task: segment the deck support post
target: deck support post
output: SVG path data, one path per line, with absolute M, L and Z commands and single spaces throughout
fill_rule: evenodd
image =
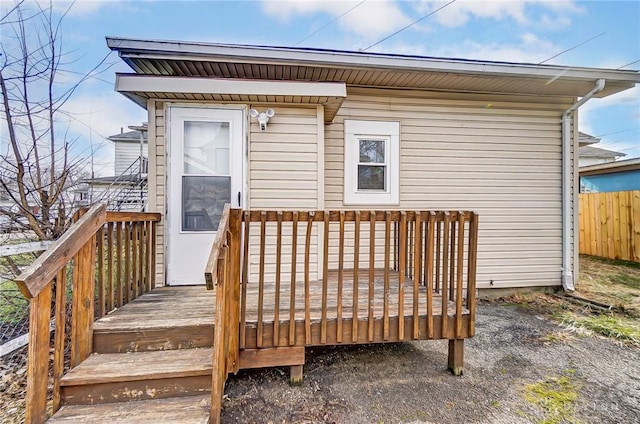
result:
M 301 365 L 294 365 L 290 367 L 290 384 L 293 386 L 301 386 L 303 381 L 303 364 L 299 364 Z
M 464 339 L 453 339 L 449 340 L 448 349 L 448 369 L 456 376 L 461 376 L 463 373 L 464 345 Z

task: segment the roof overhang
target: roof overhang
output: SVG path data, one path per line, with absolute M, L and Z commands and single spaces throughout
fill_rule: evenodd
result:
M 173 76 L 327 82 L 342 82 L 349 86 L 400 88 L 478 93 L 516 94 L 520 95 L 582 97 L 592 90 L 598 79 L 606 79 L 605 88 L 595 97 L 604 97 L 631 88 L 640 82 L 639 71 L 602 69 L 533 64 L 484 61 L 316 49 L 166 41 L 155 41 L 108 37 L 106 42 L 137 74 Z
M 594 165 L 580 167 L 579 172 L 580 176 L 585 176 L 614 173 L 640 170 L 640 158 L 633 158 L 635 159 L 630 159 Z
M 302 104 L 320 104 L 325 106 L 325 120 L 330 122 L 336 114 L 347 94 L 345 83 L 259 80 L 246 80 L 234 79 L 172 76 L 117 74 L 116 79 L 116 90 L 145 108 L 149 98 L 179 100 L 212 100 L 226 102 L 236 102 L 241 101 L 251 103 L 261 102 L 266 103 L 284 102 Z

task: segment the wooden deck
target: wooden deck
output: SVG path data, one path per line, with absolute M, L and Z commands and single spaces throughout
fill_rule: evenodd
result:
M 389 272 L 389 287 L 385 295 L 384 273 L 380 270 L 376 271 L 372 293 L 373 339 L 369 338 L 369 281 L 367 269 L 359 272 L 359 281 L 357 305 L 358 334 L 355 341 L 353 335 L 353 271 L 344 272 L 340 309 L 338 304 L 338 273 L 330 270 L 327 294 L 327 305 L 324 310 L 327 326 L 334 328 L 330 333 L 336 334 L 340 311 L 342 336 L 329 337 L 324 343 L 319 339 L 323 315 L 321 281 L 310 282 L 309 310 L 312 333 L 311 344 L 305 343 L 304 282 L 296 283 L 294 317 L 296 335 L 294 344 L 289 340 L 290 304 L 291 287 L 287 284 L 281 284 L 278 315 L 279 337 L 274 343 L 275 289 L 272 284 L 265 285 L 263 292 L 263 308 L 260 313 L 258 307 L 260 295 L 257 284 L 247 283 L 245 330 L 240 332 L 246 336 L 240 343 L 246 350 L 258 347 L 257 330 L 262 324 L 262 342 L 260 347 L 289 346 L 308 346 L 328 344 L 384 342 L 419 339 L 442 339 L 441 325 L 442 302 L 440 293 L 433 293 L 431 313 L 433 323 L 430 337 L 427 326 L 427 295 L 425 286 L 417 286 L 419 332 L 418 337 L 413 337 L 414 297 L 413 280 L 407 279 L 403 287 L 403 298 L 404 334 L 400 337 L 398 324 L 400 289 L 397 272 Z M 101 352 L 115 352 L 130 351 L 137 335 L 145 339 L 145 345 L 136 345 L 135 350 L 211 346 L 215 317 L 215 291 L 208 290 L 203 286 L 175 286 L 157 288 L 94 322 L 94 347 Z M 456 306 L 454 302 L 447 301 L 447 315 L 454 320 Z M 463 328 L 466 328 L 466 317 L 470 312 L 463 307 Z M 388 319 L 385 325 L 385 302 L 388 309 Z M 172 329 L 181 329 L 174 334 Z
M 125 419 L 129 422 L 201 422 L 207 416 L 210 423 L 219 423 L 226 376 L 243 368 L 290 367 L 292 385 L 302 382 L 306 346 L 448 339 L 448 367 L 456 376 L 463 372 L 463 341 L 475 334 L 475 269 L 477 249 L 477 214 L 466 211 L 244 211 L 226 206 L 204 272 L 207 286 L 155 287 L 156 225 L 161 215 L 140 213 L 117 214 L 106 213 L 103 206 L 94 206 L 19 279 L 24 295 L 30 298 L 30 333 L 26 423 L 43 423 L 48 416 L 48 402 L 52 402 L 53 422 L 100 422 Z M 57 324 L 53 341 L 48 331 L 54 318 Z M 210 391 L 210 403 L 203 403 L 202 394 Z M 321 239 L 323 248 L 316 248 L 316 238 Z M 72 315 L 67 326 L 68 306 Z

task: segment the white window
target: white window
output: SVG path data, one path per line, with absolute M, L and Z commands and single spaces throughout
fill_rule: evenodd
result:
M 345 120 L 344 205 L 399 205 L 399 130 L 400 126 L 398 122 L 367 121 Z

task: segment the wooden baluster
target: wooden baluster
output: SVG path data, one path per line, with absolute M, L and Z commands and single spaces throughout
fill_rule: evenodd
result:
M 376 211 L 370 211 L 369 214 L 369 231 L 370 235 L 369 242 L 369 260 L 368 283 L 368 314 L 367 318 L 368 324 L 368 338 L 369 342 L 373 342 L 374 338 L 374 294 L 375 260 L 375 239 L 376 217 Z
M 391 245 L 390 247 L 391 225 L 391 214 L 388 210 L 384 212 L 385 222 L 385 228 L 384 273 L 384 284 L 383 317 L 383 337 L 384 341 L 389 340 L 389 301 L 390 279 L 389 270 L 390 272 L 390 253 Z
M 342 343 L 343 335 L 343 324 L 342 320 L 343 306 L 343 300 L 344 268 L 344 253 L 345 231 L 345 211 L 339 211 L 339 246 L 338 269 L 337 316 L 337 334 L 336 339 L 338 343 Z
M 96 318 L 103 317 L 106 313 L 105 288 L 105 283 L 104 244 L 104 228 L 100 228 L 97 233 L 96 237 L 97 249 L 97 279 L 98 301 L 98 314 Z
M 276 251 L 276 260 L 275 293 L 274 321 L 273 340 L 274 347 L 279 347 L 279 324 L 280 298 L 281 276 L 281 266 L 282 244 L 282 212 L 277 210 Z
M 456 234 L 456 227 L 457 221 L 452 219 L 451 224 L 450 246 L 449 248 L 450 252 L 449 267 L 450 265 L 449 274 L 449 300 L 453 302 L 455 299 L 455 272 Z
M 408 229 L 407 227 L 408 235 L 408 243 L 406 255 L 406 265 L 405 263 L 406 270 L 405 274 L 411 279 L 413 279 L 413 255 L 414 251 L 413 247 L 414 239 L 414 222 L 408 219 L 407 223 Z
M 419 323 L 420 319 L 419 314 L 419 287 L 421 272 L 421 260 L 422 256 L 421 249 L 422 226 L 421 215 L 419 211 L 415 211 L 414 236 L 414 251 L 413 258 L 414 260 L 413 285 L 413 338 L 417 340 L 419 338 Z
M 139 234 L 139 258 L 140 256 L 139 265 L 140 293 L 140 294 L 145 293 L 148 291 L 146 280 L 146 275 L 145 271 L 146 267 L 145 242 L 146 237 L 145 232 L 145 221 L 138 222 Z
M 150 265 L 150 286 L 153 290 L 156 286 L 156 239 L 157 223 L 152 221 L 151 225 L 151 229 L 150 244 L 151 251 L 150 258 L 151 256 Z
M 128 304 L 131 299 L 132 295 L 131 290 L 132 292 L 131 263 L 130 265 L 131 247 L 131 227 L 130 223 L 124 223 L 124 227 L 123 229 L 124 235 L 124 246 L 125 250 L 124 255 L 125 266 L 124 273 L 125 273 L 123 290 L 124 292 L 124 302 Z
M 48 377 L 49 361 L 50 335 L 49 331 L 51 315 L 51 281 L 37 295 L 30 300 L 29 318 L 30 322 L 29 333 L 27 379 L 26 408 L 25 423 L 44 423 L 46 419 Z
M 299 216 L 298 211 L 294 211 L 292 217 L 292 238 L 291 269 L 290 307 L 289 316 L 289 342 L 290 346 L 296 345 L 296 336 L 295 327 L 296 325 L 295 314 L 296 304 L 295 306 L 296 292 L 296 279 L 297 257 L 297 231 Z
M 107 238 L 106 242 L 107 250 L 107 295 L 107 303 L 106 308 L 108 313 L 114 309 L 114 283 L 113 279 L 114 269 L 114 259 L 113 252 L 114 248 L 113 229 L 113 223 L 109 222 L 107 225 Z
M 399 262 L 404 265 L 399 269 L 398 282 L 399 287 L 398 296 L 398 337 L 400 341 L 404 340 L 404 301 L 405 295 L 404 291 L 405 275 L 406 252 L 407 244 L 407 218 L 405 210 L 400 212 L 399 233 Z
M 445 211 L 444 214 L 443 233 L 442 274 L 441 301 L 441 338 L 448 338 L 448 315 L 447 311 L 448 305 L 448 290 L 447 286 L 448 276 L 448 261 L 449 257 L 448 252 L 450 229 L 450 213 Z
M 467 280 L 467 308 L 469 312 L 468 336 L 471 337 L 475 335 L 475 322 L 476 300 L 476 277 L 477 255 L 478 229 L 478 215 L 473 212 L 471 212 L 469 231 L 468 263 Z
M 427 246 L 426 250 L 427 258 L 425 262 L 426 276 L 425 282 L 426 286 L 426 299 L 427 328 L 428 338 L 431 339 L 434 337 L 433 332 L 433 298 L 434 276 L 434 237 L 435 223 L 436 215 L 432 210 L 429 214 L 428 228 L 427 233 Z
M 64 370 L 65 335 L 66 325 L 66 272 L 67 266 L 63 267 L 56 277 L 55 294 L 56 294 L 55 307 L 55 332 L 54 339 L 53 380 L 54 384 L 53 393 L 53 410 L 54 414 L 60 408 L 61 402 L 60 380 L 63 376 Z
M 258 303 L 257 340 L 256 346 L 259 348 L 263 346 L 263 310 L 264 290 L 265 256 L 266 225 L 266 211 L 261 211 L 260 220 L 261 225 L 260 230 L 260 240 L 259 273 Z
M 399 239 L 399 230 L 398 232 L 399 225 L 399 221 L 394 221 L 393 224 L 393 243 L 394 241 L 393 248 L 393 268 L 394 272 L 399 270 L 398 261 Z
M 115 223 L 116 227 L 116 256 L 115 260 L 116 274 L 116 283 L 115 288 L 117 292 L 117 296 L 116 307 L 121 307 L 124 303 L 124 295 L 123 272 L 123 268 L 122 270 L 124 260 L 123 255 L 123 248 L 122 244 L 123 234 L 123 223 Z
M 304 268 L 305 300 L 305 343 L 309 346 L 311 343 L 311 330 L 310 307 L 310 246 L 312 229 L 312 225 L 315 214 L 314 212 L 308 212 L 307 226 L 305 236 L 305 245 Z
M 229 358 L 228 362 L 229 372 L 237 372 L 239 369 L 239 322 L 240 310 L 241 250 L 242 211 L 237 209 L 230 209 L 228 228 L 229 228 L 228 237 L 230 245 L 229 250 L 227 277 L 231 283 L 228 284 L 229 296 Z
M 440 264 L 441 260 L 442 238 L 441 240 L 442 224 L 440 219 L 438 216 L 438 220 L 436 224 L 436 240 L 435 263 L 435 289 L 434 287 L 435 292 L 439 293 L 441 289 L 440 285 L 441 275 Z
M 240 348 L 244 349 L 246 345 L 246 324 L 247 292 L 247 286 L 249 275 L 249 255 L 250 233 L 250 215 L 249 211 L 243 211 L 244 229 L 244 233 L 242 265 L 241 309 L 240 318 L 241 322 L 240 329 Z
M 74 368 L 87 358 L 91 354 L 92 344 L 94 313 L 95 269 L 96 242 L 94 234 L 85 245 L 79 251 L 74 258 L 73 283 L 72 316 L 71 327 L 71 367 Z
M 138 275 L 138 262 L 139 258 L 138 251 L 138 239 L 139 227 L 137 222 L 131 222 L 131 246 L 132 282 L 131 286 L 132 292 L 132 300 L 136 298 L 140 295 L 140 287 Z
M 354 343 L 358 341 L 358 315 L 359 301 L 358 297 L 359 283 L 359 259 L 360 251 L 359 253 L 360 237 L 360 211 L 355 211 L 354 236 L 354 250 L 353 273 L 353 284 L 352 307 L 352 340 Z
M 464 252 L 464 233 L 465 221 L 464 212 L 458 212 L 458 223 L 457 225 L 458 229 L 457 260 L 456 269 L 457 272 L 456 277 L 456 307 L 455 334 L 456 338 L 460 338 L 462 331 L 462 309 L 463 287 Z
M 330 230 L 329 211 L 324 211 L 324 228 L 323 261 L 322 299 L 321 334 L 321 343 L 326 345 L 327 339 L 327 307 L 328 285 L 328 278 L 329 268 L 328 264 L 329 260 L 329 228 Z

